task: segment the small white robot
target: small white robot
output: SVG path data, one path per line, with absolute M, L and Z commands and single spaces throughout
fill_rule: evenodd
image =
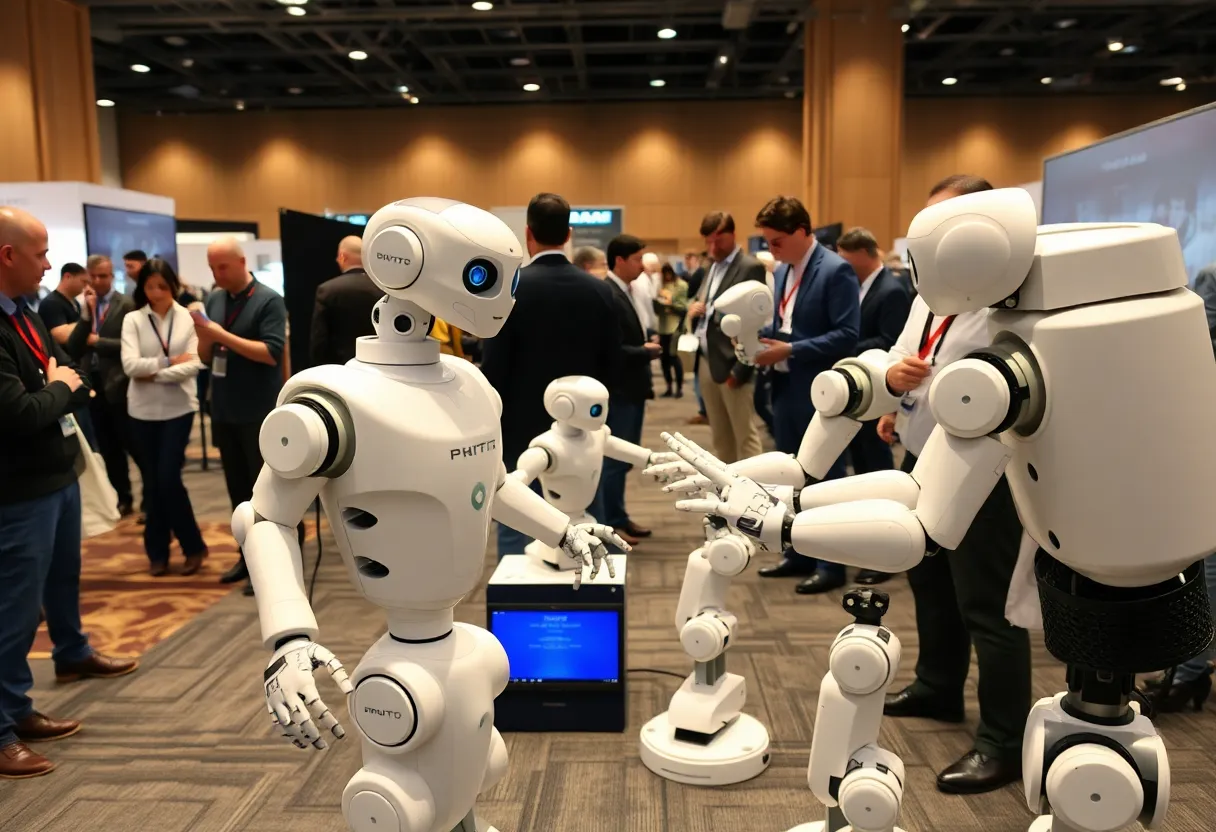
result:
M 609 403 L 608 389 L 599 380 L 584 376 L 567 376 L 555 380 L 547 386 L 544 397 L 545 410 L 555 420 L 550 430 L 534 438 L 519 458 L 511 475 L 527 487 L 539 477 L 544 498 L 567 516 L 573 525 L 596 523 L 588 512 L 597 492 L 605 457 L 615 459 L 640 468 L 679 461 L 679 457 L 671 452 L 655 452 L 613 436 L 606 425 Z M 579 585 L 584 564 L 583 559 L 572 556 L 567 549 L 537 540 L 526 546 L 525 553 L 561 570 L 575 570 L 575 587 Z
M 1214 633 L 1199 560 L 1216 549 L 1209 497 L 1216 489 L 1216 437 L 1209 424 L 1216 407 L 1216 374 L 1202 300 L 1187 288 L 1187 274 L 1175 230 L 1148 223 L 1078 224 L 1036 227 L 1036 208 L 1026 192 L 1011 188 L 958 197 L 921 210 L 907 234 L 912 280 L 936 315 L 990 308 L 991 345 L 939 371 L 928 394 L 937 426 L 911 474 L 883 472 L 810 485 L 845 448 L 861 422 L 895 410 L 898 402 L 885 387 L 886 363 L 869 354 L 842 362 L 816 379 L 811 388 L 817 411 L 797 457 L 762 473 L 758 465 L 726 467 L 687 440 L 668 436 L 669 445 L 710 483 L 717 495 L 678 502 L 680 509 L 718 516 L 772 552 L 787 548 L 840 563 L 896 573 L 912 567 L 928 553 L 957 547 L 991 489 L 1006 475 L 1025 529 L 1040 546 L 1036 566 L 1047 648 L 1067 666 L 1067 691 L 1034 704 L 1022 747 L 1026 803 L 1037 815 L 1030 832 L 1115 832 L 1138 822 L 1160 829 L 1170 801 L 1170 772 L 1164 745 L 1136 699 L 1134 676 L 1179 664 L 1206 649 Z M 819 829 L 885 829 L 854 813 L 841 798 L 853 780 L 897 771 L 889 758 L 880 763 L 872 754 L 878 719 L 865 719 L 859 695 L 848 694 L 839 710 L 820 709 L 809 769 L 809 785 L 831 812 Z M 838 732 L 849 719 L 852 750 L 844 767 L 817 756 L 822 731 Z M 891 645 L 876 634 L 866 649 L 891 655 Z M 882 687 L 873 687 L 874 707 L 864 713 L 881 711 Z M 884 805 L 902 795 L 892 782 Z M 681 490 L 701 488 L 696 477 Z M 825 696 L 838 699 L 825 679 Z M 831 676 L 842 670 L 834 656 Z
M 753 365 L 753 358 L 765 348 L 759 341 L 759 331 L 772 322 L 774 305 L 772 289 L 764 283 L 749 280 L 736 285 L 723 292 L 714 302 L 714 312 L 722 315 L 720 326 L 723 333 L 735 340 L 735 354 L 739 361 L 749 366 Z
M 694 669 L 672 697 L 668 710 L 647 721 L 640 734 L 640 755 L 644 764 L 654 773 L 677 782 L 706 786 L 738 783 L 759 776 L 769 765 L 769 735 L 763 724 L 741 710 L 746 700 L 745 678 L 726 671 L 726 653 L 737 631 L 737 619 L 728 609 L 727 598 L 732 579 L 746 570 L 756 550 L 752 541 L 717 518 L 705 518 L 706 544 L 690 553 L 674 620 L 682 647 L 694 663 Z
M 427 337 L 437 314 L 482 338 L 495 336 L 512 308 L 521 258 L 518 240 L 505 224 L 485 211 L 447 199 L 418 198 L 392 203 L 371 216 L 364 233 L 364 263 L 373 281 L 388 294 L 373 309 L 376 335 L 358 339 L 355 359 L 344 366 L 317 366 L 293 376 L 260 429 L 260 448 L 265 461 L 251 500 L 235 509 L 232 529 L 245 554 L 256 595 L 263 642 L 273 654 L 263 677 L 271 721 L 299 747 L 324 749 L 327 731 L 340 739 L 345 733 L 319 694 L 312 673 L 324 666 L 345 694 L 360 738 L 364 766 L 352 777 L 342 796 L 343 815 L 354 832 L 485 832 L 492 829 L 474 814 L 475 798 L 501 779 L 508 763 L 505 745 L 494 725 L 493 700 L 508 684 L 508 657 L 494 637 L 481 628 L 454 622 L 453 608 L 481 579 L 490 520 L 501 522 L 589 563 L 594 576 L 605 557 L 604 540 L 628 549 L 607 527 L 575 523 L 506 472 L 501 457 L 499 397 L 472 363 L 440 354 L 439 343 Z M 354 587 L 387 615 L 388 631 L 373 645 L 350 677 L 332 653 L 317 643 L 318 627 L 306 595 L 295 525 L 319 494 Z

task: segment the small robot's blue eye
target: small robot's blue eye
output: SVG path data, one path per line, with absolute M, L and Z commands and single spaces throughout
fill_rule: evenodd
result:
M 488 272 L 482 265 L 476 265 L 471 268 L 469 272 L 469 281 L 473 286 L 480 287 L 485 283 L 488 277 Z
M 520 271 L 521 270 L 517 269 L 512 282 L 511 289 L 511 294 L 514 298 L 520 281 Z
M 590 413 L 592 417 L 598 418 L 602 414 L 603 410 L 602 405 L 598 404 L 594 404 L 590 409 Z

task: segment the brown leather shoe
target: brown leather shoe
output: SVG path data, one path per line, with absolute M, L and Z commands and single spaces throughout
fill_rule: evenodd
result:
M 627 544 L 631 547 L 637 545 L 640 541 L 640 539 L 629 534 L 628 530 L 622 527 L 618 527 L 613 529 L 619 537 Z
M 80 721 L 54 719 L 36 711 L 16 724 L 14 730 L 19 739 L 25 742 L 38 742 L 56 740 L 70 736 L 78 732 L 82 727 Z
M 95 652 L 89 658 L 73 664 L 56 667 L 56 683 L 69 683 L 85 678 L 112 678 L 128 674 L 136 670 L 139 665 L 139 659 L 110 657 Z
M 51 772 L 56 767 L 54 763 L 32 750 L 21 741 L 17 741 L 0 748 L 0 779 L 23 779 L 41 776 Z
M 207 555 L 206 551 L 195 555 L 190 555 L 186 557 L 185 565 L 181 573 L 184 576 L 192 576 L 199 572 L 204 560 Z
M 699 413 L 687 419 L 686 424 L 691 425 L 706 425 L 709 423 L 707 417 L 704 415 Z
M 652 531 L 639 526 L 631 520 L 625 527 L 630 536 L 638 538 L 644 538 L 652 535 Z

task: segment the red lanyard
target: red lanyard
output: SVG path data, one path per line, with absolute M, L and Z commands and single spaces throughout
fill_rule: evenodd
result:
M 781 303 L 779 304 L 778 315 L 779 321 L 784 319 L 785 311 L 790 301 L 794 296 L 799 288 L 803 278 L 803 274 L 799 274 L 797 279 L 792 286 L 786 288 Z
M 247 291 L 238 296 L 234 304 L 230 296 L 227 300 L 226 307 L 226 316 L 224 326 L 225 329 L 230 329 L 231 325 L 244 309 L 252 295 L 257 283 L 251 282 Z
M 12 323 L 21 338 L 33 354 L 44 372 L 49 368 L 49 356 L 42 342 L 39 334 L 31 327 L 22 310 L 19 309 L 17 316 L 9 316 Z
M 922 337 L 922 343 L 919 352 L 919 358 L 923 361 L 932 352 L 936 358 L 936 352 L 932 349 L 936 343 L 939 351 L 941 345 L 938 340 L 943 339 L 946 332 L 956 317 L 952 315 L 946 317 L 933 333 L 929 336 L 929 330 L 933 317 L 931 313 L 926 322 L 925 329 L 925 333 Z

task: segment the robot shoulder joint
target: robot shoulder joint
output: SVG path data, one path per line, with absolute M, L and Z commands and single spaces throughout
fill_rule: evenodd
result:
M 259 435 L 259 448 L 267 465 L 280 476 L 290 479 L 309 477 L 338 477 L 348 469 L 354 454 L 355 436 L 352 418 L 344 402 L 332 392 L 310 390 L 296 393 L 269 414 L 263 423 Z

